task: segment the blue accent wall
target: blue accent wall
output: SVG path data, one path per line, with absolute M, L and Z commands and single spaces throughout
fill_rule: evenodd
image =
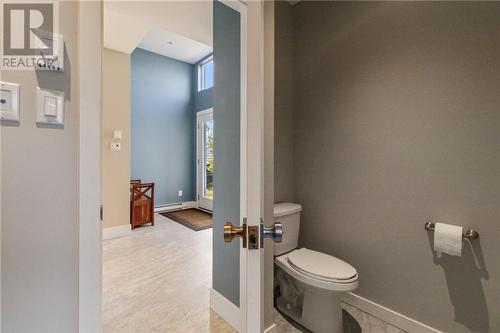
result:
M 136 49 L 131 56 L 131 178 L 155 182 L 155 206 L 196 200 L 195 195 L 196 178 L 193 178 L 195 147 L 195 114 L 193 110 L 193 65 L 149 52 L 142 49 Z M 183 190 L 183 197 L 178 196 L 178 190 Z

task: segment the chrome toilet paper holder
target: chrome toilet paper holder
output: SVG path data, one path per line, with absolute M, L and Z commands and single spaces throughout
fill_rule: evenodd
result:
M 476 231 L 472 229 L 468 229 L 470 230 L 465 230 L 465 231 L 462 236 L 462 239 L 468 239 L 470 240 L 479 238 L 479 233 Z M 431 222 L 427 222 L 424 227 L 427 231 L 431 231 L 434 232 L 435 230 L 435 223 Z

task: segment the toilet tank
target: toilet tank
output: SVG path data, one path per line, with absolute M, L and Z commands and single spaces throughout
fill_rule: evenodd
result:
M 300 204 L 292 203 L 276 203 L 274 206 L 274 222 L 281 222 L 283 226 L 283 234 L 282 243 L 274 243 L 274 255 L 277 256 L 293 250 L 298 246 L 298 240 L 300 225 L 300 215 L 302 208 Z

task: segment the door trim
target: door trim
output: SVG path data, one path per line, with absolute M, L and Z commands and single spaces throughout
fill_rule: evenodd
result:
M 261 219 L 264 215 L 263 207 L 264 201 L 263 180 L 264 172 L 263 168 L 264 140 L 264 7 L 264 0 L 249 1 L 247 5 L 247 24 L 248 28 L 246 40 L 247 48 L 244 53 L 249 63 L 244 67 L 248 69 L 248 87 L 244 87 L 248 95 L 246 120 L 248 133 L 245 133 L 246 141 L 251 143 L 245 152 L 247 157 L 246 174 L 248 180 L 246 189 L 247 225 L 260 227 Z M 246 332 L 264 332 L 264 249 L 256 250 L 246 251 L 245 266 L 245 290 L 245 324 Z
M 197 112 L 197 117 L 200 116 L 206 115 L 212 113 L 213 113 L 213 108 L 214 107 L 210 108 Z
M 79 229 L 78 278 L 78 332 L 101 332 L 102 272 L 102 226 L 99 216 L 101 202 L 100 183 L 100 168 L 101 160 L 100 156 L 101 136 L 101 60 L 103 47 L 102 32 L 103 34 L 102 19 L 103 11 L 101 0 L 79 2 L 79 32 L 78 39 L 79 61 L 77 70 L 79 74 L 79 147 L 78 166 L 79 208 L 78 225 Z M 94 18 L 92 20 L 86 19 L 90 17 Z
M 210 288 L 210 307 L 231 326 L 238 332 L 242 332 L 241 321 L 241 317 L 240 310 L 238 307 L 228 300 L 218 292 L 212 288 Z

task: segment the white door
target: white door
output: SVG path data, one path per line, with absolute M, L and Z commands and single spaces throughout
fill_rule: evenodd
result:
M 214 184 L 213 178 L 214 176 L 214 131 L 213 108 L 197 113 L 197 178 L 197 203 L 200 208 L 211 211 L 213 210 Z
M 213 20 L 214 24 L 214 106 L 214 184 L 213 217 L 214 221 L 213 236 L 213 280 L 211 305 L 214 310 L 241 332 L 255 333 L 264 331 L 264 251 L 262 238 L 265 232 L 261 222 L 263 215 L 263 143 L 264 129 L 263 118 L 264 114 L 263 27 L 264 1 L 241 1 L 221 0 L 214 2 Z M 269 229 L 267 236 L 281 236 L 281 229 Z M 238 322 L 231 321 L 232 316 L 227 313 L 238 313 Z

